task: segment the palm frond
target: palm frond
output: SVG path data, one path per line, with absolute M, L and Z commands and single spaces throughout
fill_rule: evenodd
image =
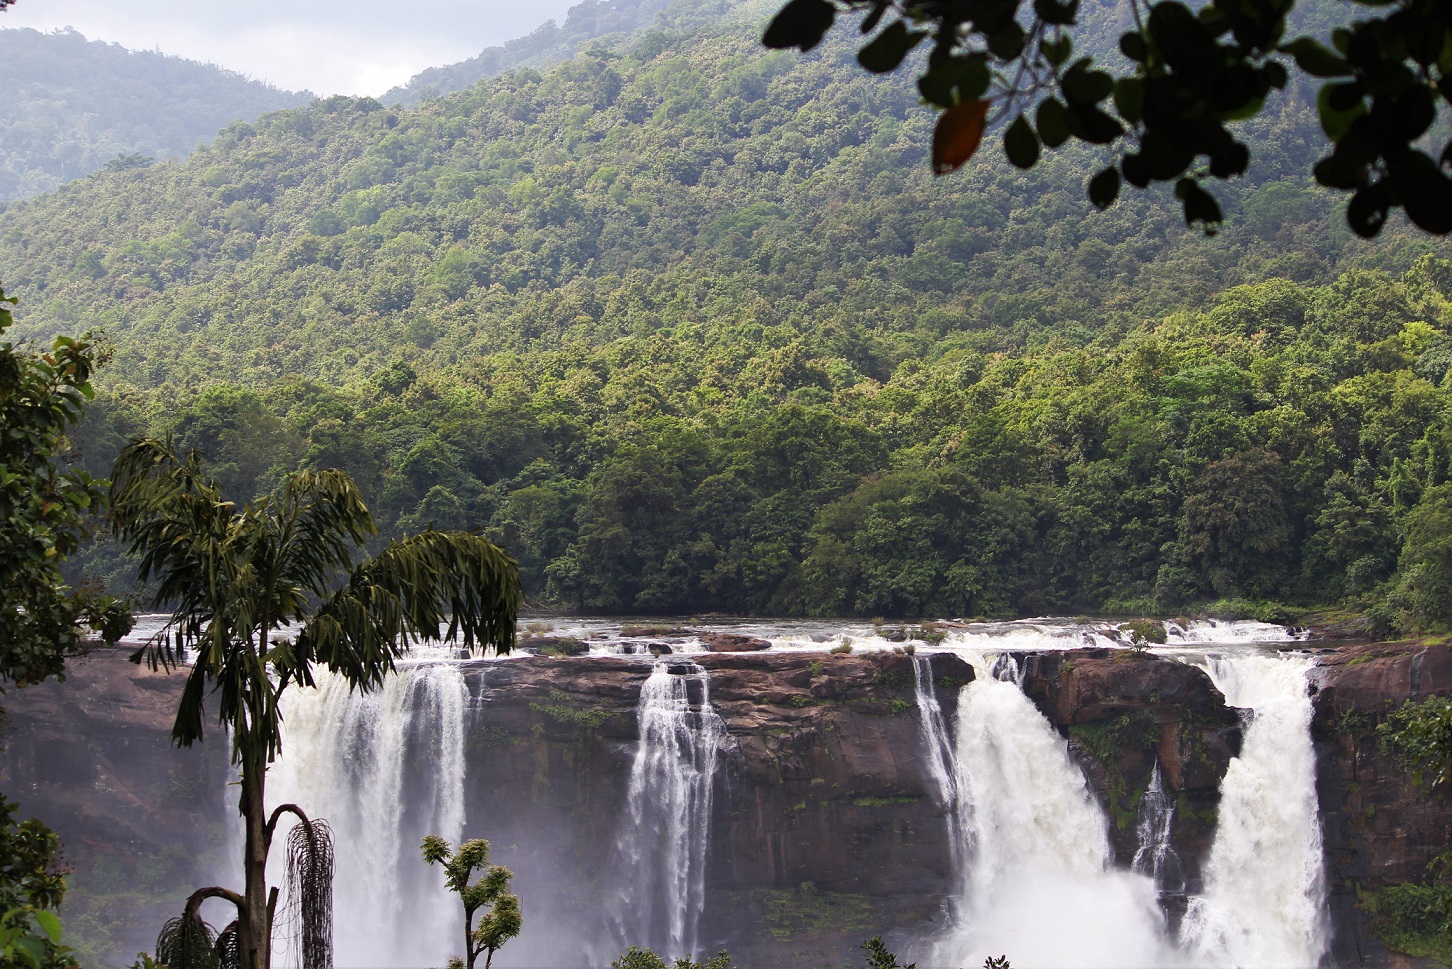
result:
M 346 473 L 339 470 L 324 470 L 319 472 L 303 471 L 292 474 L 272 500 L 277 526 L 277 575 L 280 582 L 319 598 L 330 590 L 337 576 L 350 570 L 357 552 L 377 529 L 359 491 Z M 300 607 L 306 604 L 300 600 L 295 604 Z M 289 618 L 297 618 L 295 609 Z
M 377 556 L 352 571 L 345 585 L 324 601 L 294 642 L 295 667 L 291 674 L 301 683 L 312 683 L 308 665 L 316 661 L 364 689 L 375 687 L 412 642 L 458 640 L 467 649 L 492 646 L 500 652 L 509 652 L 516 643 L 515 623 L 523 595 L 516 562 L 500 549 L 474 533 L 427 531 L 392 544 Z

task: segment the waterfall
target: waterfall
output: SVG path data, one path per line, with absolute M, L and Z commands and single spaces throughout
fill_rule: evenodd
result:
M 417 846 L 424 835 L 437 834 L 456 844 L 464 836 L 464 748 L 468 695 L 461 670 L 453 664 L 402 665 L 378 690 L 364 695 L 351 690 L 341 677 L 320 674 L 318 690 L 294 690 L 284 695 L 285 752 L 269 773 L 268 805 L 294 801 L 313 818 L 327 819 L 336 834 L 337 858 L 334 885 L 336 963 L 348 967 L 441 964 L 457 950 L 462 921 L 460 902 L 444 888 L 442 871 L 423 862 Z M 273 851 L 268 880 L 281 884 L 281 852 Z
M 1315 763 L 1310 730 L 1312 711 L 1306 676 L 1313 663 L 1309 657 L 1241 655 L 1207 659 L 1206 670 L 1231 706 L 1252 709 L 1240 756 L 1233 760 L 1224 779 L 1216 835 L 1206 867 L 1206 892 L 1190 902 L 1183 929 L 1186 946 L 1209 964 L 1315 966 L 1327 949 L 1322 841 L 1315 785 Z
M 948 836 L 950 870 L 956 876 L 962 872 L 966 859 L 966 844 L 963 836 L 957 782 L 957 760 L 933 681 L 930 657 L 914 655 L 913 660 L 915 696 L 918 711 L 924 761 L 935 802 L 943 810 Z M 953 921 L 961 921 L 961 897 L 951 896 L 947 909 Z
M 1007 954 L 1014 966 L 1163 966 L 1169 961 L 1153 883 L 1145 876 L 1113 870 L 1106 821 L 1062 737 L 1019 688 L 1017 667 L 1008 657 L 992 663 L 983 656 L 973 658 L 977 677 L 961 689 L 956 730 L 959 850 L 968 860 L 963 868 L 959 922 L 934 951 L 938 965 L 981 965 L 987 956 Z
M 1181 895 L 1185 892 L 1186 882 L 1182 861 L 1171 843 L 1175 810 L 1175 798 L 1165 789 L 1160 764 L 1156 759 L 1148 788 L 1140 798 L 1137 822 L 1138 847 L 1132 863 L 1132 870 L 1152 878 L 1160 895 Z
M 684 664 L 658 662 L 642 687 L 637 709 L 638 739 L 623 816 L 616 842 L 618 889 L 613 919 L 620 950 L 629 945 L 648 946 L 671 958 L 696 954 L 698 923 L 703 910 L 714 784 L 719 751 L 726 738 L 725 724 L 710 705 L 708 672 L 692 663 L 688 673 L 672 673 Z M 693 684 L 700 690 L 698 703 L 693 706 L 690 695 Z

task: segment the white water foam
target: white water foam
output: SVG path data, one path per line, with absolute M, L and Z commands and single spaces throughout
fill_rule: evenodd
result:
M 1063 739 L 1018 687 L 1016 668 L 977 657 L 974 681 L 963 687 L 958 709 L 956 753 L 963 855 L 970 860 L 962 873 L 960 921 L 933 953 L 939 965 L 981 965 L 986 957 L 1007 954 L 1013 965 L 1023 967 L 1145 967 L 1166 965 L 1172 958 L 1165 945 L 1152 879 L 1114 869 L 1105 819 Z
M 418 844 L 425 834 L 438 834 L 456 845 L 464 836 L 464 743 L 469 695 L 460 669 L 452 664 L 404 665 L 377 690 L 364 695 L 350 689 L 341 677 L 322 674 L 317 691 L 295 689 L 284 695 L 285 753 L 269 773 L 268 805 L 295 802 L 313 818 L 327 820 L 335 832 L 336 858 L 334 894 L 336 964 L 350 967 L 441 964 L 456 951 L 462 930 L 462 907 L 445 889 L 441 869 L 423 863 Z M 272 884 L 282 884 L 282 852 L 274 849 L 268 874 Z M 281 846 L 286 831 L 279 830 L 273 846 Z
M 1175 797 L 1165 789 L 1160 763 L 1156 760 L 1148 787 L 1139 801 L 1137 824 L 1138 848 L 1131 864 L 1132 870 L 1152 878 L 1160 894 L 1179 894 L 1185 892 L 1186 882 L 1182 861 L 1171 843 L 1175 813 Z
M 1240 756 L 1233 760 L 1223 781 L 1218 828 L 1206 867 L 1206 894 L 1191 901 L 1183 927 L 1185 946 L 1208 965 L 1277 966 L 1316 966 L 1327 949 L 1328 935 L 1324 910 L 1325 890 L 1322 839 L 1315 785 L 1315 762 L 1310 733 L 1312 706 L 1307 690 L 1307 674 L 1314 662 L 1308 657 L 1244 654 L 1208 659 L 1206 669 L 1231 706 L 1253 709 Z
M 658 662 L 643 685 L 637 709 L 639 735 L 623 818 L 616 842 L 618 887 L 612 914 L 618 952 L 631 944 L 651 948 L 671 958 L 696 955 L 698 926 L 705 900 L 705 880 L 714 789 L 719 752 L 727 736 L 724 723 L 710 705 L 708 672 L 692 663 L 690 673 L 671 673 L 681 662 Z M 700 686 L 700 702 L 693 708 L 689 698 L 693 681 Z

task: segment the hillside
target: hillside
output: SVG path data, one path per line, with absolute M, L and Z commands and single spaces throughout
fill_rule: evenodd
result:
M 1393 225 L 1371 245 L 1347 232 L 1335 199 L 1303 179 L 1318 138 L 1305 98 L 1292 94 L 1256 125 L 1253 173 L 1224 196 L 1231 224 L 1214 240 L 1184 230 L 1173 199 L 1145 193 L 1095 215 L 1081 193 L 1095 158 L 1062 150 L 1025 176 L 992 151 L 959 177 L 933 180 L 924 157 L 932 122 L 905 77 L 868 77 L 840 41 L 806 57 L 760 49 L 761 4 L 686 31 L 654 31 L 543 71 L 521 69 L 411 110 L 338 97 L 228 128 L 183 164 L 99 175 L 0 216 L 0 265 L 31 335 L 103 325 L 116 348 L 105 396 L 78 440 L 97 472 L 128 433 L 169 431 L 212 456 L 218 476 L 241 498 L 302 462 L 351 470 L 387 529 L 482 527 L 522 559 L 533 601 L 614 612 L 730 611 L 887 615 L 1176 610 L 1217 598 L 1375 604 L 1386 627 L 1443 623 L 1452 571 L 1438 545 L 1452 516 L 1447 411 L 1448 245 Z
M 184 156 L 231 121 L 305 103 L 310 94 L 285 92 L 218 67 L 153 52 L 129 51 L 115 44 L 88 40 L 76 31 L 46 33 L 26 28 L 0 28 L 0 88 L 6 92 L 0 103 L 0 204 L 37 195 L 111 164 L 141 164 L 143 157 L 158 159 Z
M 457 63 L 426 69 L 402 86 L 390 90 L 381 99 L 387 104 L 415 105 L 423 100 L 465 90 L 482 80 L 521 67 L 542 67 L 568 59 L 587 45 L 614 46 L 636 31 L 651 25 L 659 19 L 678 25 L 684 18 L 695 22 L 708 10 L 718 15 L 728 7 L 724 0 L 583 0 L 569 9 L 563 25 L 550 20 L 528 35 L 485 50 L 476 56 Z

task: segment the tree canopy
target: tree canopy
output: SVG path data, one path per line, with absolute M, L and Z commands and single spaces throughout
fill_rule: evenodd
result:
M 1238 124 L 1263 112 L 1271 92 L 1288 88 L 1293 70 L 1323 82 L 1315 96 L 1321 127 L 1333 150 L 1314 165 L 1314 176 L 1323 186 L 1352 193 L 1346 216 L 1353 231 L 1375 237 L 1393 208 L 1401 208 L 1420 229 L 1438 235 L 1452 231 L 1452 143 L 1446 126 L 1434 127 L 1452 101 L 1452 7 L 1442 0 L 1362 0 L 1342 5 L 1343 21 L 1330 32 L 1330 46 L 1309 35 L 1289 37 L 1297 0 L 1215 0 L 1192 7 L 1174 0 L 1131 0 L 1132 24 L 1118 36 L 1117 56 L 1083 56 L 1084 16 L 1098 4 L 1068 0 L 790 0 L 774 18 L 762 38 L 767 47 L 811 49 L 820 43 L 840 12 L 860 15 L 859 32 L 873 35 L 857 54 L 861 66 L 878 74 L 894 70 L 925 40 L 932 46 L 917 82 L 924 99 L 942 111 L 934 134 L 933 163 L 939 173 L 955 170 L 975 154 L 986 127 L 1002 125 L 1004 151 L 1015 166 L 1031 169 L 1044 151 L 1074 140 L 1110 148 L 1112 162 L 1087 182 L 1089 198 L 1102 209 L 1116 201 L 1122 182 L 1142 189 L 1153 182 L 1173 182 L 1187 222 L 1211 229 L 1223 220 L 1222 208 L 1202 183 L 1239 177 L 1248 171 L 1252 152 Z

